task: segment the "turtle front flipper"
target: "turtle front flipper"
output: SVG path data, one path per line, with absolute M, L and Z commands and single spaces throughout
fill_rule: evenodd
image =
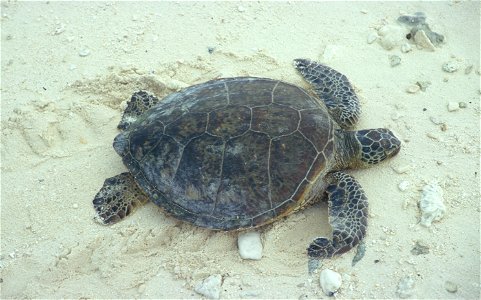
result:
M 309 257 L 319 259 L 328 258 L 348 251 L 359 243 L 363 238 L 366 232 L 367 223 L 368 205 L 367 198 L 363 190 L 357 181 L 351 176 L 341 172 L 337 172 L 327 175 L 326 180 L 330 183 L 326 189 L 328 197 L 329 221 L 333 231 L 333 240 L 323 237 L 316 238 L 307 249 Z
M 147 196 L 142 192 L 135 182 L 133 177 L 130 173 L 125 172 L 105 180 L 103 186 L 94 198 L 93 203 L 96 213 L 95 220 L 100 223 L 106 225 L 114 224 L 127 216 L 137 207 L 147 202 L 148 200 Z
M 123 114 L 122 118 L 120 122 L 117 127 L 119 129 L 124 130 L 128 128 L 131 123 L 135 122 L 137 118 L 149 109 L 159 102 L 159 99 L 152 95 L 151 95 L 144 91 L 138 91 L 132 95 Z
M 352 127 L 358 121 L 361 111 L 358 98 L 352 86 L 346 76 L 331 68 L 313 61 L 305 59 L 294 59 L 294 65 L 307 82 L 311 84 L 319 98 L 325 103 L 331 115 L 342 128 L 346 129 Z

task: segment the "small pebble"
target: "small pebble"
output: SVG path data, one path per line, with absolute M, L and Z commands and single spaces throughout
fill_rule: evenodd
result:
M 90 55 L 90 50 L 87 48 L 83 48 L 85 49 L 80 50 L 78 54 L 79 54 L 80 57 L 85 57 L 89 55 Z
M 399 174 L 403 174 L 409 171 L 412 168 L 408 165 L 403 165 L 401 166 L 393 167 L 394 171 Z
M 431 30 L 427 24 L 425 24 L 421 26 L 425 32 L 427 36 L 433 45 L 437 46 L 441 45 L 444 41 L 445 37 L 441 34 L 438 33 Z
M 444 63 L 442 66 L 443 71 L 450 73 L 456 72 L 459 68 L 460 67 L 458 63 L 454 61 L 451 61 Z
M 419 85 L 415 84 L 413 85 L 411 85 L 406 88 L 406 92 L 412 94 L 414 94 L 420 91 L 421 89 Z
M 443 123 L 443 121 L 442 121 L 437 118 L 433 116 L 431 116 L 430 119 L 430 121 L 436 125 L 439 125 Z
M 244 12 L 245 10 L 245 8 L 244 7 L 239 5 L 237 8 L 238 11 L 240 12 Z
M 77 209 L 79 207 L 77 203 L 74 203 L 72 206 L 72 208 Z
M 411 276 L 407 276 L 403 278 L 402 278 L 399 283 L 398 286 L 396 293 L 399 297 L 405 299 L 405 298 L 409 298 L 413 293 L 414 284 L 414 280 Z
M 405 38 L 404 29 L 399 26 L 393 25 L 385 25 L 378 30 L 378 34 L 381 36 L 380 40 L 380 44 L 384 49 L 389 50 L 390 50 L 399 45 L 403 42 Z
M 245 290 L 247 291 L 243 291 L 239 294 L 240 298 L 248 298 L 246 299 L 258 298 L 260 296 L 260 292 L 259 291 L 249 290 Z
M 410 182 L 405 180 L 403 181 L 401 181 L 398 185 L 399 190 L 403 192 L 407 190 L 409 188 L 410 184 Z
M 393 67 L 399 65 L 401 62 L 401 57 L 400 57 L 396 55 L 390 55 L 389 58 L 391 67 Z
M 360 12 L 364 14 L 368 14 L 368 10 L 364 9 L 361 9 Z
M 416 242 L 414 246 L 412 250 L 411 248 L 411 253 L 414 255 L 429 254 L 429 245 L 428 245 L 421 241 L 416 241 Z
M 408 52 L 412 51 L 412 48 L 410 44 L 408 43 L 404 43 L 401 47 L 401 52 L 405 53 L 409 53 Z
M 458 102 L 449 102 L 447 108 L 449 112 L 451 112 L 459 110 L 460 107 Z
M 62 23 L 57 26 L 52 34 L 53 35 L 59 35 L 65 31 L 65 24 Z
M 222 279 L 221 275 L 217 274 L 216 275 L 212 275 L 208 277 L 201 282 L 200 282 L 195 286 L 194 291 L 204 296 L 209 299 L 219 299 L 220 295 L 221 287 L 221 283 Z
M 457 284 L 454 283 L 450 281 L 446 281 L 444 286 L 447 291 L 451 293 L 455 293 L 457 292 L 458 288 Z
M 238 243 L 239 253 L 242 259 L 260 260 L 262 257 L 262 251 L 263 249 L 261 240 L 260 235 L 258 232 L 253 231 L 253 232 L 240 233 L 238 237 Z
M 468 65 L 470 66 L 467 66 L 465 70 L 465 74 L 467 75 L 471 73 L 473 69 L 473 65 Z
M 69 66 L 69 70 L 71 71 L 76 69 L 78 67 L 74 64 L 70 64 Z
M 342 283 L 342 279 L 340 274 L 332 270 L 328 269 L 323 269 L 320 275 L 320 284 L 323 291 L 326 295 L 331 296 L 335 295 Z
M 367 37 L 367 43 L 370 44 L 371 44 L 379 37 L 377 33 L 375 32 L 371 32 Z
M 446 208 L 443 202 L 443 191 L 441 187 L 436 183 L 430 183 L 424 187 L 422 193 L 420 202 L 419 207 L 422 213 L 420 222 L 423 226 L 430 227 L 433 221 L 438 221 L 442 219 L 446 211 Z
M 427 36 L 424 30 L 417 30 L 414 36 L 414 40 L 417 46 L 431 51 L 435 51 L 436 48 L 435 47 Z
M 428 135 L 426 136 L 434 140 L 440 140 L 439 134 L 438 136 L 437 134 L 430 132 L 429 132 L 425 135 Z
M 427 88 L 428 87 L 432 84 L 431 83 L 430 81 L 417 81 L 416 84 L 420 87 L 421 91 L 425 92 Z
M 461 108 L 466 108 L 467 107 L 467 103 L 465 102 L 460 102 L 458 104 L 460 109 Z

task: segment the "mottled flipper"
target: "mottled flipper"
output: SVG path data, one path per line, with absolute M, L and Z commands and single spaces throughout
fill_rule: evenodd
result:
M 294 65 L 307 82 L 309 82 L 318 96 L 324 101 L 331 115 L 342 128 L 346 129 L 351 127 L 357 122 L 361 112 L 359 100 L 352 86 L 346 76 L 327 66 L 305 59 L 294 59 Z
M 326 190 L 328 196 L 329 218 L 329 222 L 333 231 L 333 235 L 332 240 L 322 237 L 316 238 L 307 249 L 309 257 L 319 259 L 331 257 L 348 251 L 359 243 L 363 238 L 366 232 L 367 223 L 368 205 L 367 199 L 363 190 L 357 181 L 351 176 L 341 172 L 336 172 L 329 175 L 327 179 L 330 183 Z
M 159 102 L 159 99 L 152 95 L 151 95 L 144 91 L 139 91 L 134 93 L 128 103 L 121 120 L 117 127 L 122 130 L 124 130 L 129 127 L 131 123 L 135 122 L 138 116 L 139 116 Z
M 147 202 L 148 200 L 147 196 L 142 192 L 135 182 L 133 177 L 130 173 L 126 172 L 107 179 L 106 179 L 103 186 L 94 198 L 93 203 L 96 213 L 95 220 L 101 224 L 108 225 L 115 223 L 119 221 L 128 215 L 137 207 Z

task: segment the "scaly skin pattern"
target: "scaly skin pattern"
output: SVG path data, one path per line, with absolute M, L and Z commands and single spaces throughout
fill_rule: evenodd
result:
M 367 198 L 362 188 L 355 179 L 351 176 L 342 172 L 335 172 L 330 174 L 325 178 L 329 183 L 326 189 L 326 193 L 328 198 L 329 216 L 329 222 L 332 228 L 332 239 L 321 237 L 315 239 L 309 247 L 307 251 L 309 256 L 315 258 L 328 258 L 348 251 L 360 242 L 365 236 L 367 226 L 368 204 Z
M 342 128 L 346 129 L 354 126 L 357 122 L 361 113 L 361 110 L 358 98 L 352 86 L 346 76 L 331 68 L 316 62 L 305 59 L 296 59 L 293 64 L 299 72 L 304 78 L 308 82 L 313 86 L 315 92 L 318 96 L 326 105 L 331 115 Z

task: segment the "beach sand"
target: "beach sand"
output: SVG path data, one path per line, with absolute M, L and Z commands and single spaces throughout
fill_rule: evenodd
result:
M 212 2 L 1 2 L 1 128 L 1 298 L 200 298 L 193 288 L 209 275 L 222 275 L 220 298 L 328 298 L 321 290 L 318 272 L 308 275 L 306 248 L 313 238 L 330 234 L 325 203 L 315 205 L 260 229 L 264 250 L 260 261 L 241 260 L 237 247 L 237 233 L 216 232 L 194 227 L 168 217 L 151 202 L 114 226 L 103 226 L 93 221 L 92 200 L 105 179 L 126 170 L 112 146 L 125 102 L 134 91 L 145 88 L 160 97 L 186 86 L 219 77 L 251 75 L 276 78 L 309 88 L 292 67 L 292 60 L 301 57 L 320 61 L 345 74 L 354 85 L 361 99 L 363 112 L 357 128 L 388 127 L 403 140 L 402 150 L 396 157 L 370 169 L 348 171 L 362 184 L 371 203 L 365 257 L 353 267 L 351 263 L 355 251 L 322 262 L 320 270 L 328 268 L 341 274 L 343 281 L 338 298 L 478 298 L 480 291 L 480 204 L 479 167 L 480 77 L 479 73 L 480 17 L 479 3 L 459 1 L 433 2 Z M 401 14 L 412 14 L 419 11 L 426 13 L 431 29 L 444 35 L 446 41 L 433 51 L 422 49 L 400 37 L 413 48 L 404 54 L 399 43 L 388 51 L 376 40 L 369 44 L 367 39 L 390 28 Z M 444 217 L 427 227 L 421 225 L 418 205 L 425 185 L 435 181 L 442 189 L 446 210 Z M 460 69 L 452 73 L 443 71 L 442 65 L 449 62 Z M 402 62 L 393 68 L 390 64 L 390 55 L 398 55 Z M 421 254 L 411 252 L 416 244 L 426 245 Z M 418 92 L 416 82 L 431 84 Z M 407 288 L 399 287 L 400 282 L 410 282 Z

